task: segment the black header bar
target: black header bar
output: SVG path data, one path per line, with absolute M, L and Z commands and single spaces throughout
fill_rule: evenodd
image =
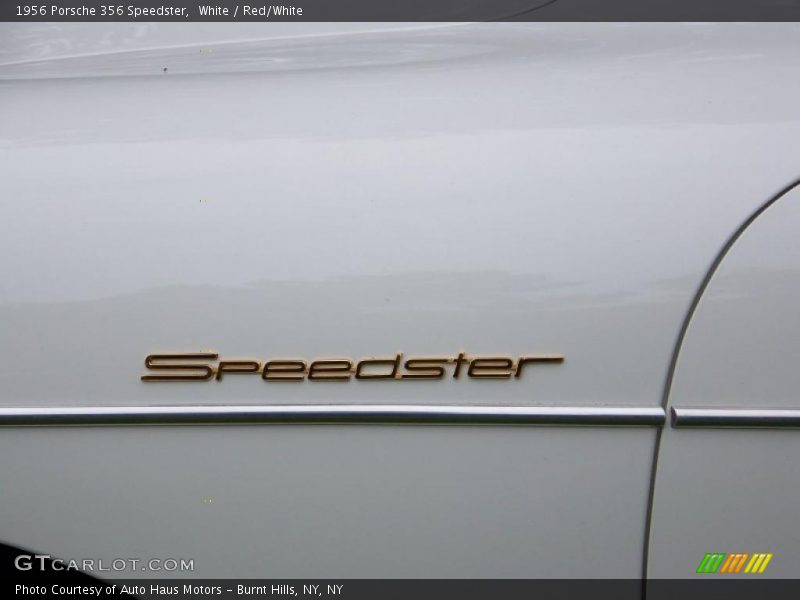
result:
M 3 0 L 0 4 L 0 21 L 11 22 L 160 22 L 224 22 L 245 21 L 344 22 L 429 22 L 497 21 L 625 22 L 767 22 L 800 21 L 800 0 L 248 0 L 214 0 L 210 2 L 190 0 Z

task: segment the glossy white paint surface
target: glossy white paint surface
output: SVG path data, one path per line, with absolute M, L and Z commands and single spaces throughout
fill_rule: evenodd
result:
M 246 44 L 194 27 L 115 28 L 107 40 L 89 27 L 57 31 L 6 27 L 0 67 L 0 402 L 7 407 L 232 404 L 474 404 L 657 408 L 676 335 L 693 294 L 720 245 L 755 208 L 799 175 L 800 29 L 793 25 L 474 25 L 353 33 L 265 39 L 245 29 Z M 200 576 L 639 577 L 655 430 L 491 427 L 268 427 L 4 430 L 0 440 L 0 479 L 16 481 L 0 505 L 1 540 L 62 555 L 195 555 Z M 245 375 L 202 384 L 144 385 L 139 380 L 145 354 L 203 349 L 257 358 L 413 355 L 564 353 L 566 360 L 518 380 L 271 385 Z M 180 30 L 183 44 L 163 47 Z
M 307 578 L 314 577 L 639 577 L 641 546 L 652 432 L 644 429 L 576 429 L 572 428 L 396 426 L 215 426 L 209 427 L 17 428 L 0 432 L 1 476 L 16 483 L 4 489 L 0 515 L 3 540 L 65 557 L 124 556 L 195 558 L 195 577 Z M 144 576 L 139 571 L 105 576 Z M 584 565 L 578 573 L 568 558 Z M 598 480 L 614 481 L 615 485 L 597 484 Z
M 796 415 L 800 404 L 800 309 L 800 189 L 796 188 L 771 206 L 747 229 L 722 262 L 696 309 L 680 352 L 669 406 L 732 410 L 734 416 L 753 409 L 777 409 L 773 415 Z M 692 576 L 706 552 L 771 552 L 775 555 L 763 576 L 794 579 L 800 572 L 800 539 L 797 526 L 800 491 L 800 433 L 796 430 L 700 430 L 664 429 L 658 463 L 648 575 L 656 578 Z
M 396 32 L 159 49 L 1 66 L 0 307 L 3 403 L 9 405 L 215 403 L 407 402 L 656 405 L 679 322 L 707 264 L 727 235 L 751 210 L 799 173 L 800 127 L 797 117 L 798 28 L 794 26 L 470 25 Z M 212 349 L 225 356 L 308 357 L 433 354 L 565 353 L 567 362 L 518 381 L 266 386 L 258 378 L 233 377 L 221 384 L 143 386 L 138 379 L 144 356 L 152 352 Z

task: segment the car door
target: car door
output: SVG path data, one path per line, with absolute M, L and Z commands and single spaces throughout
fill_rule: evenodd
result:
M 678 354 L 668 400 L 673 427 L 665 429 L 660 446 L 654 498 L 648 574 L 655 578 L 765 578 L 792 579 L 800 570 L 798 562 L 797 512 L 799 439 L 796 430 L 800 422 L 796 392 L 800 383 L 797 370 L 800 291 L 797 233 L 800 222 L 800 192 L 794 187 L 773 199 L 738 230 L 735 238 L 718 258 L 707 285 L 690 316 Z

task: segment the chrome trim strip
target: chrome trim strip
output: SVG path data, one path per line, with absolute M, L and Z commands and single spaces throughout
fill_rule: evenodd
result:
M 800 409 L 721 409 L 699 408 L 680 408 L 672 407 L 671 412 L 671 422 L 673 427 L 695 427 L 714 428 L 718 427 L 733 428 L 800 428 Z
M 665 413 L 660 407 L 587 407 L 395 405 L 210 405 L 204 406 L 123 406 L 0 408 L 0 426 L 85 425 L 233 424 L 278 423 L 418 423 L 449 424 L 511 424 L 601 426 L 662 426 L 666 420 Z

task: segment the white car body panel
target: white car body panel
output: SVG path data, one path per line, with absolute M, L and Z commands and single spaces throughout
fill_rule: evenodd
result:
M 775 202 L 742 233 L 720 264 L 694 312 L 680 352 L 670 392 L 669 406 L 731 411 L 762 409 L 790 411 L 798 409 L 800 331 L 800 189 L 795 188 Z M 790 499 L 800 497 L 800 438 L 797 430 L 776 431 L 768 428 L 757 431 L 665 429 L 661 443 L 654 499 L 649 576 L 657 578 L 684 577 L 708 551 L 765 552 L 775 554 L 763 576 L 790 579 L 800 573 L 800 539 L 797 534 L 798 505 Z
M 484 24 L 305 31 L 259 39 L 252 28 L 214 37 L 203 26 L 122 27 L 101 44 L 98 29 L 7 26 L 0 70 L 0 358 L 3 407 L 385 404 L 660 408 L 675 343 L 693 296 L 722 244 L 750 214 L 800 175 L 800 37 L 797 25 L 759 24 Z M 601 428 L 261 425 L 257 426 L 7 429 L 0 438 L 0 481 L 14 480 L 0 504 L 0 540 L 64 556 L 149 554 L 192 555 L 200 577 L 641 577 L 657 428 Z M 520 380 L 269 384 L 245 375 L 207 383 L 143 384 L 139 378 L 148 353 L 214 350 L 227 357 L 349 357 L 415 355 L 564 353 L 564 364 L 544 366 Z M 162 42 L 180 30 L 186 43 L 166 46 Z M 789 222 L 774 225 L 784 237 L 797 231 Z M 43 30 L 59 43 L 42 44 Z

